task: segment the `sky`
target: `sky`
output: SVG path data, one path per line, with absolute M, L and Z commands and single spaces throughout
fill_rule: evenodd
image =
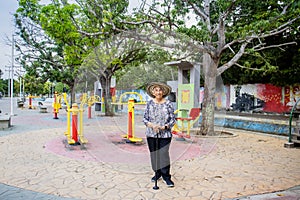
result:
M 12 56 L 11 58 L 12 53 L 12 49 L 7 38 L 8 36 L 11 41 L 13 30 L 14 30 L 13 19 L 13 14 L 16 10 L 18 6 L 18 4 L 17 0 L 1 0 L 0 5 L 0 17 L 1 21 L 0 30 L 0 68 L 4 74 L 2 78 L 6 79 L 7 77 L 8 79 L 8 72 L 9 68 L 7 67 L 11 66 L 11 62 Z

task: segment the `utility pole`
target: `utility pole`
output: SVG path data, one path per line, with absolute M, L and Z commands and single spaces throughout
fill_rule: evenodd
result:
M 11 116 L 15 115 L 13 113 L 13 87 L 14 83 L 13 85 L 14 81 L 14 34 L 12 34 L 12 53 L 11 57 L 12 55 L 11 62 L 11 90 L 10 88 L 11 96 L 10 94 L 11 98 Z
M 24 95 L 24 72 L 26 71 L 22 70 L 22 66 L 14 66 L 15 70 L 15 75 L 17 75 L 19 79 L 19 98 L 23 101 L 25 102 Z M 22 89 L 22 85 L 23 83 L 23 87 Z M 22 91 L 23 88 L 23 93 Z
M 9 69 L 6 70 L 5 68 L 5 71 L 8 71 L 9 75 L 8 76 L 8 87 L 7 96 L 11 97 L 10 96 L 10 87 L 11 77 L 10 73 L 11 69 L 11 66 L 6 66 L 4 67 Z

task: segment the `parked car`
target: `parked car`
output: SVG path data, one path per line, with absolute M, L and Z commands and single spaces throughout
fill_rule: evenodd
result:
M 52 107 L 52 106 L 54 102 L 54 98 L 45 98 L 47 99 L 38 101 L 38 106 L 43 106 Z

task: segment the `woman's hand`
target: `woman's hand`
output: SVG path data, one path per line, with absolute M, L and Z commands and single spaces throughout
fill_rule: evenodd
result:
M 149 127 L 153 129 L 154 131 L 154 132 L 158 133 L 161 128 L 162 127 L 156 124 L 150 123 L 150 122 L 146 125 Z
M 167 125 L 163 126 L 160 126 L 160 128 L 161 130 L 165 130 L 169 128 L 168 127 Z

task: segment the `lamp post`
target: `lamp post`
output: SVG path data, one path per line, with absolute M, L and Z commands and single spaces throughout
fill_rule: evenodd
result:
M 19 69 L 17 70 L 15 75 L 19 77 L 19 97 L 21 101 L 25 102 L 24 87 L 25 89 L 24 84 L 24 74 L 25 70 L 24 72 L 21 68 L 21 66 L 18 66 Z M 15 65 L 14 67 L 16 67 Z
M 10 88 L 11 104 L 11 116 L 15 115 L 13 113 L 13 92 L 14 76 L 14 34 L 12 34 L 12 56 L 11 60 L 12 58 L 11 63 L 11 83 Z

